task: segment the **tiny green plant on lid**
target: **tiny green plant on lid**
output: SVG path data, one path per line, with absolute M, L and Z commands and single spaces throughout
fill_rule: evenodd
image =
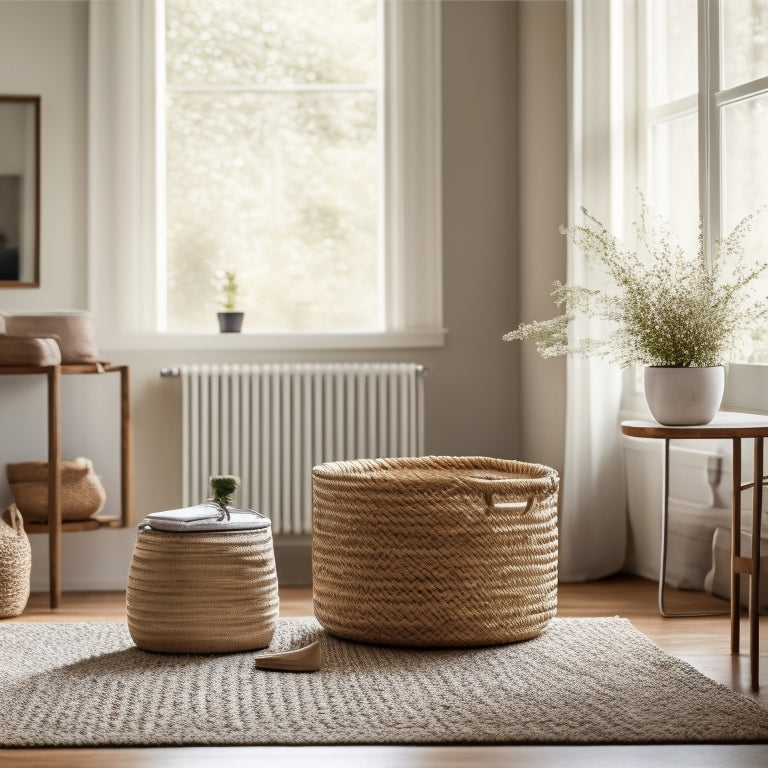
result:
M 220 475 L 211 477 L 209 482 L 213 493 L 211 501 L 219 506 L 222 514 L 221 519 L 230 519 L 228 507 L 232 500 L 232 496 L 237 488 L 239 481 L 235 476 L 229 475 Z

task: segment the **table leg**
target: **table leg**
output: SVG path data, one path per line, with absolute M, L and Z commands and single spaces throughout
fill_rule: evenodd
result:
M 664 462 L 662 478 L 662 520 L 661 553 L 659 583 L 658 602 L 660 614 L 665 617 L 671 615 L 666 612 L 664 604 L 664 590 L 666 574 L 668 531 L 669 473 L 669 439 L 664 439 Z
M 732 472 L 733 478 L 731 536 L 731 599 L 730 603 L 731 621 L 731 654 L 739 653 L 740 639 L 740 572 L 736 564 L 740 556 L 741 538 L 740 534 L 741 528 L 741 438 L 734 438 L 732 442 Z
M 60 366 L 51 366 L 48 371 L 48 525 L 49 547 L 49 589 L 50 607 L 54 609 L 59 607 L 61 598 L 61 453 L 60 426 Z
M 749 599 L 750 653 L 751 683 L 753 690 L 757 690 L 759 686 L 759 593 L 760 577 L 761 521 L 762 506 L 764 438 L 760 437 L 754 440 L 754 466 L 752 542 Z
M 132 436 L 131 429 L 129 368 L 127 364 L 119 368 L 120 377 L 121 445 L 120 449 L 121 469 L 121 527 L 127 527 L 131 526 L 132 504 Z

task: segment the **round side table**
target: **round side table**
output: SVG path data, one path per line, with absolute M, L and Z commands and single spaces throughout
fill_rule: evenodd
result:
M 713 421 L 706 425 L 688 426 L 669 426 L 646 420 L 623 421 L 621 425 L 622 433 L 630 437 L 663 439 L 664 447 L 661 560 L 659 583 L 659 610 L 663 616 L 700 615 L 704 614 L 671 614 L 664 608 L 664 585 L 666 569 L 669 486 L 669 440 L 726 438 L 732 441 L 732 474 L 733 478 L 731 548 L 731 596 L 730 605 L 731 627 L 731 653 L 739 653 L 740 575 L 749 576 L 749 621 L 751 682 L 753 691 L 759 689 L 759 608 L 761 518 L 763 486 L 768 480 L 763 474 L 764 440 L 768 435 L 768 416 L 730 412 L 719 412 Z M 752 550 L 750 556 L 741 556 L 741 493 L 748 489 L 752 490 L 753 503 L 752 528 Z M 741 483 L 741 447 L 743 438 L 754 439 L 754 458 L 752 482 Z

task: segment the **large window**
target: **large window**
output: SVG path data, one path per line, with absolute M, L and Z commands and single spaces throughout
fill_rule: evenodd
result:
M 687 245 L 696 242 L 699 215 L 698 154 L 698 91 L 697 0 L 648 0 L 647 5 L 647 89 L 646 98 L 647 184 L 643 185 L 646 189 L 653 207 L 668 218 Z
M 376 330 L 383 327 L 380 255 L 381 65 L 379 0 L 302 0 L 298 2 L 223 0 L 165 0 L 165 157 L 167 329 L 175 332 L 204 331 L 211 326 L 211 315 L 199 312 L 201 305 L 216 309 L 211 284 L 217 271 L 234 271 L 240 288 L 238 307 L 246 312 L 248 328 L 264 331 Z
M 243 338 L 215 342 L 258 348 L 416 346 L 442 344 L 439 3 L 423 0 L 94 0 L 89 7 L 89 120 L 91 301 L 108 346 L 211 346 L 217 331 L 216 272 L 235 271 L 246 321 Z
M 729 233 L 743 217 L 768 204 L 768 0 L 646 0 L 641 3 L 641 29 L 646 31 L 640 49 L 645 51 L 644 116 L 645 163 L 641 169 L 641 183 L 648 191 L 652 204 L 669 219 L 685 244 L 695 248 L 700 211 L 707 247 Z M 758 217 L 746 244 L 748 257 L 760 261 L 768 260 L 768 210 Z M 753 350 L 753 359 L 768 361 L 768 345 Z

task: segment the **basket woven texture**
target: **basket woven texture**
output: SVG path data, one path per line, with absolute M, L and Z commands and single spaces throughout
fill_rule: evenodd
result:
M 98 361 L 98 353 L 95 341 L 95 329 L 92 315 L 84 311 L 72 311 L 70 312 L 50 312 L 38 314 L 16 313 L 6 313 L 4 318 L 5 324 L 5 332 L 10 336 L 53 337 L 60 349 L 61 364 L 94 363 Z
M 126 600 L 128 630 L 137 647 L 149 651 L 176 653 L 215 653 L 243 651 L 268 647 L 276 627 L 279 604 L 271 528 L 259 530 L 198 533 L 174 533 L 149 529 L 139 530 L 129 571 Z
M 102 511 L 106 500 L 106 493 L 102 483 L 89 459 L 79 457 L 72 461 L 62 461 L 61 466 L 61 516 L 63 521 L 84 520 Z M 8 464 L 6 468 L 9 482 L 16 503 L 27 521 L 32 522 L 48 522 L 48 461 L 34 461 Z
M 0 618 L 7 618 L 20 615 L 26 606 L 30 594 L 31 550 L 30 543 L 24 530 L 22 516 L 13 503 L 0 518 Z
M 313 469 L 313 539 L 312 546 L 313 602 L 316 619 L 332 634 L 348 639 L 385 645 L 435 647 L 466 647 L 519 641 L 537 636 L 556 612 L 558 543 L 556 510 L 559 479 L 555 470 L 541 465 L 478 457 L 425 457 L 417 458 L 357 460 L 321 464 Z
M 28 365 L 41 366 L 59 365 L 61 361 L 61 353 L 57 342 L 51 338 L 16 337 L 5 335 L 0 331 L 0 365 L 9 366 L 24 366 Z

